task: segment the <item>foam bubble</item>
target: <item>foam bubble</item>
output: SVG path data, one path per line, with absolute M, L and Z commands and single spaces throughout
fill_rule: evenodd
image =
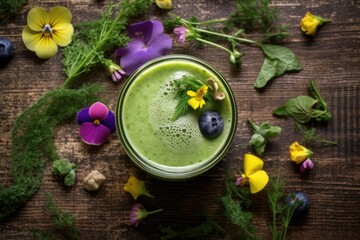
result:
M 189 114 L 184 115 L 173 121 L 172 118 L 175 112 L 175 108 L 177 104 L 177 100 L 175 97 L 175 90 L 173 82 L 187 73 L 182 72 L 175 72 L 170 79 L 166 82 L 149 102 L 149 121 L 155 133 L 170 150 L 177 153 L 182 153 L 180 152 L 195 150 L 194 146 L 200 143 L 203 139 L 197 124 L 198 120 L 195 115 Z

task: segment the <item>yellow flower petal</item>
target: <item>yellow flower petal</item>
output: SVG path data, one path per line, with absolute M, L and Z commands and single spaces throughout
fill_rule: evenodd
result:
M 254 194 L 262 190 L 267 184 L 269 180 L 268 174 L 263 170 L 259 170 L 252 174 L 247 176 L 249 180 L 250 190 L 251 193 Z
M 172 1 L 170 0 L 155 0 L 156 5 L 160 8 L 163 9 L 171 9 L 172 7 Z
M 307 12 L 303 19 L 302 19 L 300 23 L 301 29 L 305 34 L 310 35 L 315 35 L 317 28 L 320 24 L 320 21 L 313 15 L 309 12 Z
M 43 36 L 40 40 L 36 45 L 35 47 L 35 51 L 38 57 L 43 59 L 47 59 L 52 57 L 55 56 L 58 50 L 58 47 L 54 40 L 49 36 L 45 37 Z
M 195 111 L 199 106 L 200 102 L 194 97 L 195 98 L 190 98 L 187 102 Z
M 53 30 L 58 30 L 66 28 L 70 23 L 71 25 L 72 15 L 69 9 L 65 7 L 59 6 L 55 6 L 57 7 L 53 7 L 49 12 L 49 23 L 51 26 Z
M 145 182 L 143 181 L 141 181 L 134 176 L 130 176 L 127 182 L 124 186 L 124 191 L 129 192 L 135 200 L 141 195 L 145 195 L 149 197 L 153 197 L 147 190 L 145 187 Z
M 296 141 L 297 142 L 294 142 L 290 145 L 289 150 L 291 160 L 299 164 L 308 158 L 312 153 L 312 151 L 308 149 L 301 145 Z
M 25 45 L 29 50 L 34 51 L 36 46 L 40 40 L 42 35 L 41 32 L 36 32 L 32 30 L 27 26 L 23 29 L 22 35 L 22 39 Z
M 261 159 L 256 156 L 252 154 L 245 154 L 244 157 L 244 171 L 247 176 L 248 176 L 262 169 L 264 164 L 264 163 Z
M 195 97 L 197 93 L 193 91 L 189 90 L 188 89 L 187 94 L 188 96 Z
M 199 103 L 199 106 L 201 109 L 204 104 L 205 106 L 205 100 L 201 99 Z
M 30 10 L 27 16 L 27 24 L 31 30 L 35 31 L 40 32 L 42 31 L 44 26 L 49 23 L 49 16 L 47 11 L 43 8 L 39 7 L 35 7 Z
M 74 29 L 72 25 L 70 24 L 69 23 L 66 27 L 60 30 L 54 30 L 54 31 L 52 35 L 53 40 L 60 46 L 62 47 L 66 46 L 70 44 L 72 40 L 72 36 L 74 32 Z

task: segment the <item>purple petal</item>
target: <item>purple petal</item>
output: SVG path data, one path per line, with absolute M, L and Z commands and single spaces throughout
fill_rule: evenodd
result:
M 162 22 L 155 20 L 149 20 L 151 21 L 146 21 L 129 25 L 128 30 L 128 36 L 134 39 L 140 39 L 146 44 L 155 36 L 163 32 L 164 28 Z
M 124 70 L 125 70 L 127 75 L 131 75 L 136 69 L 148 61 L 157 57 L 163 56 L 160 53 L 151 48 L 148 49 L 144 49 L 137 51 L 133 52 L 130 54 L 123 56 L 120 61 L 120 64 Z
M 86 143 L 90 145 L 100 145 L 104 143 L 107 140 L 111 134 L 110 130 L 105 126 L 101 124 L 97 125 L 94 124 L 90 122 L 86 122 L 82 124 L 81 123 L 79 134 L 82 140 Z
M 105 119 L 108 116 L 109 110 L 106 105 L 100 102 L 97 102 L 92 105 L 91 105 L 89 109 L 89 113 L 90 117 L 94 120 L 98 120 L 101 121 Z
M 86 107 L 82 109 L 77 113 L 77 118 L 76 116 L 77 121 L 80 125 L 85 122 L 93 122 L 93 119 L 90 117 L 89 112 L 89 108 L 91 107 Z
M 115 51 L 115 56 L 120 57 L 131 53 L 131 52 L 143 49 L 145 47 L 146 47 L 143 41 L 138 39 L 133 39 L 132 41 L 128 43 L 128 46 L 124 48 L 120 48 Z
M 172 47 L 172 39 L 166 34 L 159 34 L 156 36 L 149 42 L 148 47 L 149 48 L 151 48 L 157 51 L 162 55 L 166 54 L 168 50 L 170 50 Z
M 116 131 L 115 120 L 115 116 L 113 112 L 111 111 L 109 111 L 109 113 L 107 117 L 102 121 L 101 120 L 101 124 L 107 127 L 110 131 L 112 133 Z

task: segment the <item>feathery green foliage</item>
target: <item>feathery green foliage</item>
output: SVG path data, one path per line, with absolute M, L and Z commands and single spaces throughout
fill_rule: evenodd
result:
M 92 103 L 98 99 L 96 96 L 100 89 L 99 85 L 85 86 L 77 90 L 72 90 L 64 88 L 57 88 L 47 93 L 43 96 L 34 104 L 21 114 L 16 121 L 13 128 L 12 135 L 13 140 L 12 159 L 13 157 L 12 168 L 13 178 L 12 185 L 8 187 L 0 186 L 0 221 L 3 220 L 19 208 L 37 191 L 43 176 L 43 170 L 47 159 L 52 161 L 60 159 L 54 143 L 54 128 L 60 123 L 73 117 L 79 109 Z
M 28 1 L 26 0 L 15 0 L 17 1 L 11 0 L 1 0 L 0 3 L 0 21 L 5 18 L 13 14 L 17 13 L 22 6 Z

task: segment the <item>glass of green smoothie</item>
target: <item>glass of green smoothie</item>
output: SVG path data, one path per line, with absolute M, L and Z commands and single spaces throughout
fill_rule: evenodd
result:
M 230 146 L 236 131 L 237 123 L 237 112 L 236 103 L 230 86 L 220 73 L 206 62 L 197 58 L 185 55 L 178 55 L 174 54 L 155 59 L 143 65 L 128 78 L 121 91 L 116 109 L 116 122 L 117 132 L 123 147 L 130 159 L 142 170 L 161 179 L 168 180 L 180 180 L 192 178 L 210 169 L 224 157 Z M 226 97 L 222 100 L 207 102 L 200 108 L 194 109 L 190 107 L 186 113 L 175 119 L 173 118 L 178 101 L 175 95 L 175 82 L 185 76 L 206 82 L 207 79 L 213 79 L 217 84 L 219 89 Z M 203 136 L 199 128 L 199 118 L 206 111 L 215 111 L 220 115 L 223 121 L 223 129 L 219 136 L 210 139 Z

